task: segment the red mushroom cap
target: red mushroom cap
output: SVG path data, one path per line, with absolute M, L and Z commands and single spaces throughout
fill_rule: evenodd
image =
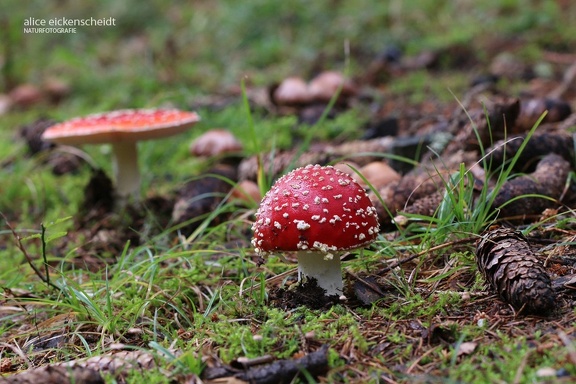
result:
M 135 141 L 165 137 L 183 132 L 192 125 L 199 121 L 199 116 L 194 112 L 182 111 L 175 109 L 128 109 L 90 115 L 73 119 L 50 127 L 45 131 L 42 138 L 46 140 L 69 145 L 109 143 L 127 141 Z
M 278 179 L 262 200 L 253 227 L 254 235 L 252 243 L 258 253 L 267 253 L 275 251 L 320 251 L 326 253 L 362 247 L 374 241 L 379 232 L 379 225 L 376 211 L 364 189 L 348 175 L 330 166 L 309 165 L 295 170 Z

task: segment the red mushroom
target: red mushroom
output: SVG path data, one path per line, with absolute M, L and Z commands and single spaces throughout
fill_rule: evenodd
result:
M 127 109 L 76 118 L 50 127 L 43 133 L 42 139 L 60 144 L 71 145 L 94 144 L 110 143 L 113 147 L 114 157 L 114 169 L 117 192 L 121 197 L 138 194 L 140 184 L 140 176 L 137 157 L 137 141 L 164 137 L 181 133 L 200 120 L 196 113 L 171 109 Z
M 326 295 L 342 295 L 343 285 L 339 254 L 343 251 L 364 247 L 374 241 L 380 231 L 376 210 L 362 187 L 348 175 L 330 166 L 309 165 L 295 170 L 278 179 L 262 200 L 253 227 L 254 234 L 252 244 L 258 254 L 267 254 L 277 252 L 297 251 L 299 280 L 306 278 L 315 278 L 319 286 L 326 290 Z

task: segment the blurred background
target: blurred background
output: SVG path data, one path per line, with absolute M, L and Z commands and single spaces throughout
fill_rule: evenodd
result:
M 79 202 L 90 173 L 83 167 L 76 178 L 49 179 L 44 176 L 47 167 L 31 158 L 37 150 L 39 132 L 52 123 L 83 115 L 124 108 L 171 107 L 197 111 L 203 119 L 188 133 L 161 141 L 140 143 L 144 190 L 153 193 L 207 169 L 212 165 L 189 155 L 189 142 L 211 128 L 227 128 L 242 141 L 245 156 L 274 149 L 293 149 L 301 140 L 342 142 L 363 137 L 369 128 L 398 122 L 400 130 L 416 121 L 436 121 L 462 108 L 457 103 L 475 83 L 498 83 L 498 91 L 514 96 L 524 93 L 546 94 L 561 82 L 568 68 L 576 62 L 576 4 L 566 0 L 492 0 L 474 1 L 400 0 L 378 1 L 367 0 L 269 1 L 262 0 L 176 1 L 143 1 L 2 0 L 0 8 L 0 151 L 3 168 L 0 178 L 10 179 L 0 198 L 0 208 L 16 204 L 32 204 L 39 217 L 46 211 L 41 197 L 55 206 L 62 195 Z M 338 71 L 357 83 L 355 98 L 344 108 L 340 108 L 331 123 L 311 130 L 302 120 L 316 122 L 325 105 L 303 117 L 270 104 L 270 92 L 287 77 L 297 76 L 308 81 L 324 71 Z M 25 33 L 30 20 L 113 20 L 113 26 L 75 26 L 74 33 Z M 111 152 L 104 146 L 88 146 L 82 149 L 109 174 Z M 246 86 L 258 138 L 250 138 L 250 120 L 242 101 L 242 83 Z M 566 100 L 574 100 L 574 91 L 567 90 Z M 18 140 L 32 131 L 33 139 Z M 30 185 L 24 193 L 18 184 Z M 69 214 L 55 211 L 54 217 Z
M 576 5 L 566 0 L 503 1 L 497 0 L 470 1 L 402 0 L 378 1 L 364 0 L 342 1 L 334 0 L 273 2 L 264 0 L 234 1 L 147 1 L 125 0 L 83 1 L 3 0 L 0 5 L 1 39 L 0 63 L 1 67 L 0 93 L 6 95 L 23 84 L 63 93 L 55 110 L 53 104 L 48 110 L 57 117 L 123 107 L 154 106 L 167 101 L 179 104 L 192 103 L 198 96 L 236 92 L 243 77 L 249 85 L 264 86 L 294 74 L 307 78 L 324 69 L 348 69 L 351 76 L 361 76 L 375 60 L 417 56 L 425 52 L 443 52 L 436 57 L 435 68 L 453 68 L 473 73 L 485 73 L 496 56 L 507 51 L 531 69 L 546 71 L 539 64 L 544 52 L 573 53 L 576 41 Z M 31 17 L 48 20 L 55 18 L 84 19 L 114 18 L 116 26 L 77 26 L 75 33 L 24 33 L 24 20 Z M 449 82 L 453 86 L 467 86 L 468 78 Z M 348 58 L 345 51 L 346 41 L 350 47 Z

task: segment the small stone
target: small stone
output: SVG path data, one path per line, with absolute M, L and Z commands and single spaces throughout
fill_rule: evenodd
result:
M 537 370 L 536 375 L 538 377 L 549 377 L 556 376 L 556 371 L 554 368 L 550 367 L 544 367 Z
M 311 340 L 315 338 L 315 332 L 313 331 L 308 331 L 310 332 L 306 332 L 304 336 L 306 340 Z

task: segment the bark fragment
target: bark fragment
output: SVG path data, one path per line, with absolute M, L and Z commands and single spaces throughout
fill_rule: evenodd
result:
M 204 370 L 202 374 L 202 379 L 207 381 L 219 379 L 235 379 L 254 384 L 274 384 L 291 383 L 305 371 L 316 377 L 325 373 L 328 369 L 328 345 L 323 345 L 321 348 L 302 357 L 297 359 L 292 359 L 280 360 L 267 364 L 259 366 L 251 366 L 244 369 L 237 369 L 227 366 L 213 367 L 209 367 Z
M 484 233 L 476 248 L 476 259 L 478 268 L 486 280 L 504 301 L 510 304 L 516 309 L 528 314 L 548 315 L 555 305 L 555 295 L 551 285 L 551 279 L 544 267 L 531 248 L 527 240 L 521 233 L 510 228 L 501 227 Z

